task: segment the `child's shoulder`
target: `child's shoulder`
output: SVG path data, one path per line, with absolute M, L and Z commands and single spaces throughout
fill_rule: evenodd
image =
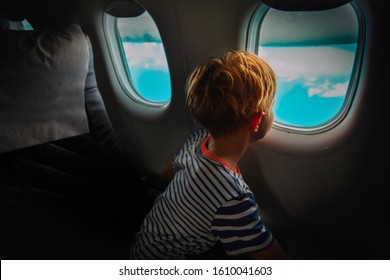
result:
M 191 133 L 189 137 L 188 137 L 186 142 L 189 144 L 198 143 L 202 141 L 205 137 L 209 136 L 209 131 L 206 129 L 202 127 L 198 127 Z
M 195 147 L 199 145 L 209 134 L 208 130 L 204 128 L 200 127 L 198 128 L 197 128 L 188 136 L 183 145 L 175 154 L 175 158 L 180 157 L 181 155 L 190 151 Z

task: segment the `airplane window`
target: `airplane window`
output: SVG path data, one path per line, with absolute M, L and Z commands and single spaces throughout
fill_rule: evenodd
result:
M 338 123 L 346 113 L 352 101 L 361 60 L 363 34 L 358 9 L 352 4 L 347 4 L 340 7 L 322 11 L 285 11 L 272 8 L 262 3 L 257 11 L 250 25 L 248 49 L 257 53 L 269 63 L 277 75 L 278 87 L 274 108 L 275 114 L 275 127 L 289 130 L 313 132 L 329 127 Z
M 166 56 L 162 40 L 157 27 L 153 19 L 149 13 L 146 11 L 140 15 L 128 17 L 116 17 L 106 14 L 109 19 L 114 22 L 112 25 L 116 32 L 116 43 L 120 49 L 120 58 L 123 62 L 126 74 L 127 82 L 124 83 L 125 87 L 132 97 L 139 101 L 154 105 L 159 104 L 164 104 L 170 101 L 171 95 L 171 89 L 170 74 Z

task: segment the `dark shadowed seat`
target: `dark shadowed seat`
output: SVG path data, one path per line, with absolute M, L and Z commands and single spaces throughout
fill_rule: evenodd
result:
M 118 141 L 112 128 L 97 86 L 93 66 L 92 48 L 87 38 L 78 25 L 71 25 L 58 30 L 44 31 L 5 31 L 0 34 L 2 44 L 0 57 L 7 58 L 7 64 L 0 65 L 0 108 L 3 112 L 0 119 L 0 223 L 1 227 L 0 246 L 1 259 L 120 259 L 127 258 L 128 245 L 151 204 L 147 191 L 132 161 Z

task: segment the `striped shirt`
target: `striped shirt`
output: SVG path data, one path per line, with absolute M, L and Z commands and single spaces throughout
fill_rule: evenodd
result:
M 227 254 L 233 256 L 258 251 L 268 246 L 272 241 L 272 235 L 261 219 L 252 193 L 248 186 L 243 180 L 241 173 L 233 170 L 221 159 L 207 150 L 207 141 L 210 137 L 207 131 L 203 129 L 197 129 L 185 142 L 182 149 L 175 155 L 173 165 L 175 175 L 165 192 L 158 196 L 151 210 L 146 217 L 139 231 L 136 235 L 136 239 L 130 250 L 132 259 L 176 259 L 181 258 L 185 255 L 197 255 L 208 251 L 219 241 Z

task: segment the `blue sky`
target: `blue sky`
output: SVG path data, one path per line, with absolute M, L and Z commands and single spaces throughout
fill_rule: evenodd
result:
M 126 54 L 128 64 L 133 84 L 139 93 L 148 100 L 154 102 L 166 102 L 170 100 L 171 96 L 171 86 L 169 70 L 164 49 L 158 29 L 148 13 L 146 12 L 140 16 L 135 18 L 118 18 L 118 28 L 120 31 L 123 42 L 123 47 Z
M 355 54 L 356 44 L 342 45 L 312 46 L 298 47 L 294 46 L 274 47 L 268 46 L 259 48 L 259 56 L 269 63 L 276 73 L 278 82 L 278 89 L 274 108 L 275 114 L 275 120 L 281 123 L 304 127 L 317 126 L 323 124 L 337 114 L 342 107 L 347 91 L 351 74 Z
M 124 49 L 127 56 L 127 61 L 135 88 L 147 99 L 150 101 L 159 102 L 166 102 L 170 100 L 171 94 L 171 88 L 169 70 L 164 50 L 161 43 L 149 42 L 145 43 L 124 43 Z

